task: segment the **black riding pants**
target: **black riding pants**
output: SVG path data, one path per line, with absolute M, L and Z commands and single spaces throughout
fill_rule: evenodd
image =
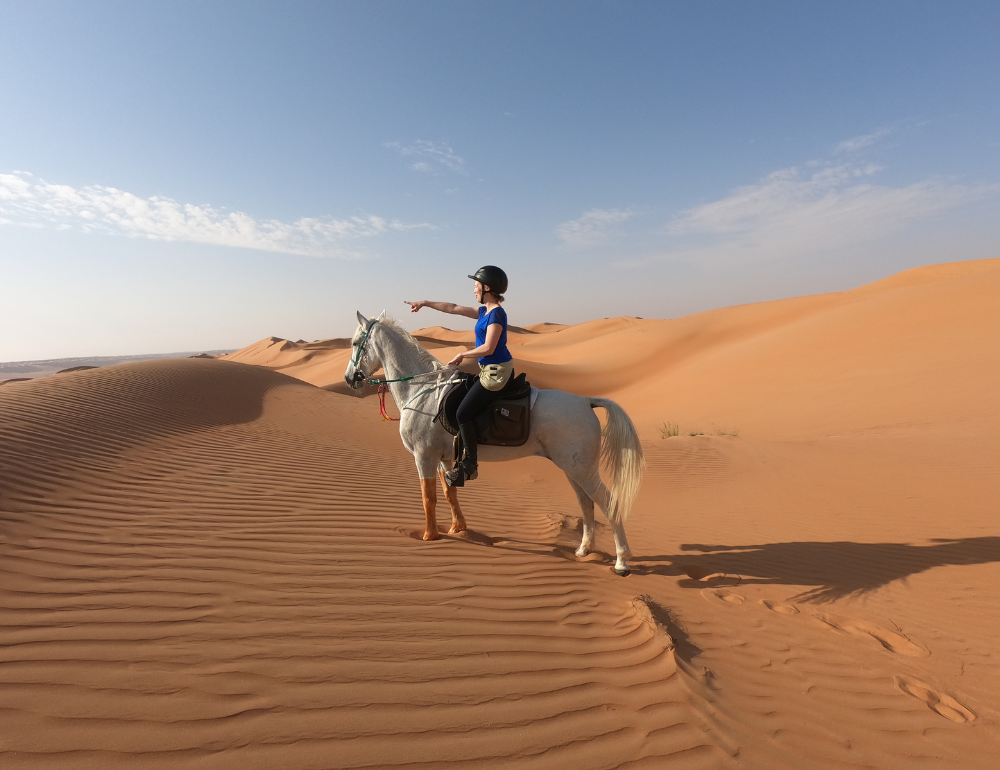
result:
M 456 414 L 459 426 L 470 423 L 497 398 L 500 392 L 487 390 L 477 378 L 458 407 Z
M 499 396 L 501 391 L 491 391 L 482 386 L 480 379 L 476 379 L 458 407 L 456 414 L 459 432 L 461 436 L 465 451 L 464 462 L 467 470 L 477 465 L 478 456 L 477 433 L 474 422 L 477 416 L 484 410 Z

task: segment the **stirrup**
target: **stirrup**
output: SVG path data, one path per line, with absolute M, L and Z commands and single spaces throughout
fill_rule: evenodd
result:
M 445 478 L 446 482 L 449 487 L 464 487 L 465 477 L 464 467 L 461 463 L 457 463 L 453 469 L 445 472 Z

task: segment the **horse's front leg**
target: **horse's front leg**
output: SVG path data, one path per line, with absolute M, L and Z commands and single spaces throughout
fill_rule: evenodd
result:
M 436 478 L 439 466 L 440 460 L 431 456 L 428 452 L 418 450 L 414 453 L 414 457 L 420 479 L 422 498 L 426 521 L 426 527 L 423 536 L 423 540 L 427 541 L 440 539 L 440 535 L 436 520 L 436 511 L 437 497 Z
M 450 534 L 455 534 L 467 530 L 467 525 L 458 500 L 458 491 L 456 487 L 448 487 L 443 470 L 438 474 L 445 494 L 446 499 L 450 507 L 452 516 L 452 525 L 448 532 Z
M 436 514 L 437 492 L 434 478 L 420 478 L 423 505 L 426 519 L 426 527 L 423 536 L 423 540 L 427 541 L 436 540 L 440 538 L 436 520 Z

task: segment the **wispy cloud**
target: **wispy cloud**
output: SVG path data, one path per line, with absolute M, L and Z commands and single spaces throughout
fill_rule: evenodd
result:
M 410 144 L 403 144 L 399 142 L 387 142 L 385 146 L 395 150 L 405 157 L 413 159 L 410 168 L 415 171 L 427 173 L 436 173 L 449 172 L 463 175 L 467 174 L 464 158 L 455 153 L 452 147 L 447 144 L 425 140 L 420 140 Z
M 774 172 L 757 183 L 738 188 L 725 198 L 680 212 L 666 227 L 666 231 L 679 245 L 649 259 L 629 263 L 638 265 L 650 261 L 688 261 L 708 263 L 748 263 L 820 253 L 869 242 L 900 232 L 909 222 L 944 212 L 998 191 L 996 185 L 964 185 L 943 179 L 930 179 L 896 188 L 873 183 L 881 168 L 871 164 L 838 164 L 807 171 L 794 167 Z
M 586 212 L 579 218 L 559 224 L 555 230 L 557 236 L 568 246 L 575 248 L 587 248 L 598 245 L 606 241 L 611 231 L 619 224 L 635 216 L 635 212 L 630 210 L 614 209 L 595 209 Z
M 225 212 L 208 205 L 185 204 L 161 197 L 143 198 L 115 188 L 100 186 L 73 187 L 36 180 L 28 173 L 16 172 L 12 174 L 0 174 L 0 223 L 117 234 L 156 240 L 194 242 L 308 256 L 357 258 L 364 254 L 348 247 L 351 242 L 388 232 L 433 227 L 427 224 L 410 225 L 376 216 L 354 217 L 339 220 L 330 218 L 302 218 L 290 223 L 273 220 L 256 220 L 243 212 Z
M 834 151 L 839 154 L 847 154 L 854 153 L 871 146 L 892 132 L 891 128 L 881 128 L 871 133 L 851 138 L 838 143 Z

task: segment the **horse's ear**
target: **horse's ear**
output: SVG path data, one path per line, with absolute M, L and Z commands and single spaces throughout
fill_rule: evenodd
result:
M 376 320 L 380 321 L 380 322 L 384 320 L 386 316 L 386 311 L 384 308 L 383 310 L 379 315 Z
M 361 326 L 367 326 L 369 320 L 359 312 L 361 311 L 357 311 L 357 318 Z

